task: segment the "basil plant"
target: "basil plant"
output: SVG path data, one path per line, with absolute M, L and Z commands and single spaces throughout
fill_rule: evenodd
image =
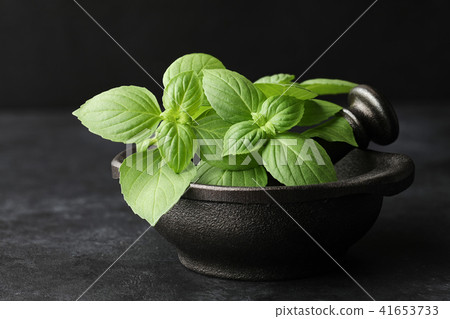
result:
M 91 132 L 111 141 L 136 145 L 136 152 L 126 158 L 120 168 L 120 183 L 122 192 L 126 201 L 135 213 L 153 225 L 179 200 L 191 183 L 195 183 L 228 187 L 263 187 L 267 185 L 269 176 L 286 186 L 293 186 L 331 182 L 337 180 L 334 167 L 325 149 L 315 141 L 317 137 L 331 142 L 340 141 L 356 146 L 352 128 L 340 114 L 342 107 L 316 97 L 323 95 L 348 93 L 356 84 L 347 81 L 327 79 L 311 79 L 298 84 L 294 82 L 294 75 L 278 74 L 261 78 L 253 82 L 237 72 L 229 70 L 215 57 L 205 54 L 188 54 L 174 61 L 165 72 L 163 78 L 164 91 L 162 97 L 163 111 L 154 95 L 144 87 L 126 86 L 114 88 L 91 98 L 73 113 Z M 290 131 L 294 126 L 309 127 L 302 134 Z M 194 154 L 198 162 L 194 164 Z

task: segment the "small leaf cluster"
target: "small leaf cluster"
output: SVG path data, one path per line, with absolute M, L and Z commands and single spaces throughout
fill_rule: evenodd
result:
M 220 186 L 263 187 L 267 185 L 270 175 L 283 185 L 292 186 L 329 182 L 337 180 L 334 167 L 325 149 L 314 139 L 319 138 L 332 142 L 345 142 L 357 147 L 352 128 L 340 114 L 342 109 L 339 105 L 316 98 L 320 95 L 348 93 L 356 84 L 348 81 L 329 79 L 313 79 L 296 84 L 294 75 L 278 74 L 263 77 L 253 82 L 237 72 L 229 70 L 216 58 L 207 54 L 188 54 L 174 61 L 165 72 L 163 78 L 164 92 L 162 97 L 163 111 L 154 95 L 145 88 L 133 86 L 118 87 L 99 94 L 84 103 L 74 114 L 90 131 L 111 141 L 136 144 L 136 153 L 128 157 L 120 167 L 120 184 L 125 199 L 134 212 L 154 225 L 181 197 L 191 182 Z M 295 126 L 312 127 L 300 134 L 291 131 Z M 195 166 L 193 160 L 195 153 L 202 160 Z

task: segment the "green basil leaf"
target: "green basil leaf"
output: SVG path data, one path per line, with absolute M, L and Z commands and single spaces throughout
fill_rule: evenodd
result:
M 293 75 L 281 73 L 280 74 L 276 74 L 269 76 L 265 76 L 254 82 L 257 83 L 269 83 L 286 84 L 290 84 L 295 78 L 295 76 Z
M 198 172 L 196 178 L 196 183 L 201 184 L 223 186 L 246 187 L 263 187 L 267 185 L 268 180 L 266 171 L 261 165 L 254 168 L 243 170 L 227 170 L 212 166 L 206 162 L 202 161 L 198 167 Z
M 227 70 L 204 70 L 203 88 L 208 100 L 219 116 L 228 121 L 235 123 L 253 119 L 250 113 L 258 111 L 260 105 L 265 99 L 263 94 L 247 79 L 238 73 Z
M 304 110 L 304 101 L 298 99 L 290 96 L 272 96 L 266 100 L 263 104 L 261 108 L 260 114 L 265 118 L 266 124 L 269 123 L 273 125 L 277 134 L 288 130 L 297 124 L 300 120 L 303 114 Z
M 287 132 L 278 135 L 269 142 L 264 148 L 262 152 L 262 157 L 264 161 L 264 165 L 269 173 L 280 182 L 287 186 L 292 186 L 322 183 L 336 181 L 337 179 L 333 164 L 325 150 L 318 143 L 311 139 L 305 139 L 295 133 Z
M 347 81 L 336 79 L 316 78 L 318 79 L 314 79 L 303 81 L 305 82 L 300 83 L 301 86 L 318 94 L 319 95 L 346 94 L 353 88 L 358 85 L 358 84 Z
M 194 53 L 192 54 L 188 54 L 181 57 L 174 61 L 165 72 L 163 76 L 163 84 L 165 88 L 172 78 L 180 73 L 188 71 L 194 71 L 201 81 L 203 77 L 203 70 L 208 69 L 225 69 L 224 65 L 216 58 L 210 55 L 201 53 Z
M 152 138 L 148 138 L 150 139 L 146 139 L 138 143 L 136 143 L 136 151 L 138 152 L 142 152 L 146 151 L 149 147 L 153 145 L 157 142 L 156 139 Z
M 163 103 L 166 109 L 181 110 L 192 116 L 197 112 L 202 103 L 203 92 L 201 83 L 200 81 L 193 71 L 187 71 L 179 74 L 172 78 L 165 88 L 163 96 Z
M 207 112 L 205 116 L 198 120 L 196 124 L 193 128 L 200 148 L 200 157 L 204 160 L 203 154 L 215 154 L 220 157 L 214 160 L 220 160 L 221 156 L 223 149 L 223 139 L 226 133 L 232 124 L 223 120 L 222 118 L 218 116 L 216 112 L 212 110 Z
M 138 142 L 151 136 L 161 120 L 160 116 L 161 112 L 157 101 L 154 95 L 145 88 L 133 86 L 123 86 L 108 90 L 95 96 L 89 100 L 73 113 L 90 131 L 104 138 L 115 142 L 132 143 Z
M 209 105 L 201 105 L 199 108 L 192 116 L 193 119 L 198 119 L 205 116 L 208 111 L 212 110 L 212 107 Z
M 189 165 L 194 154 L 194 148 L 193 144 L 195 135 L 192 129 L 189 125 L 168 121 L 162 121 L 156 132 L 156 137 L 158 140 L 158 147 L 163 157 L 169 166 L 169 167 L 173 169 L 175 173 L 180 173 Z
M 318 137 L 331 142 L 344 142 L 356 147 L 358 146 L 355 140 L 354 133 L 352 128 L 346 119 L 341 116 L 336 116 L 336 117 L 320 125 L 305 131 L 301 135 L 305 138 Z
M 203 160 L 216 167 L 228 170 L 239 170 L 252 168 L 259 165 L 253 154 L 222 156 L 223 148 L 223 141 L 225 134 L 231 126 L 232 124 L 223 120 L 214 110 L 209 110 L 205 115 L 198 119 L 196 125 L 193 126 L 200 152 L 199 156 Z
M 266 132 L 252 121 L 245 121 L 243 122 L 237 123 L 231 126 L 224 136 L 223 151 L 223 155 L 247 154 L 254 151 L 258 150 L 265 142 L 267 136 Z
M 326 120 L 337 113 L 343 108 L 336 104 L 327 101 L 315 99 L 305 101 L 304 110 L 303 116 L 300 121 L 297 125 L 300 126 L 311 126 L 317 124 Z
M 144 152 L 134 154 L 125 159 L 120 168 L 120 180 L 121 190 L 127 203 L 137 215 L 146 220 L 153 226 L 156 224 L 160 217 L 168 211 L 175 204 L 176 204 L 190 184 L 191 180 L 196 176 L 196 168 L 191 162 L 185 171 L 178 174 L 174 173 L 163 161 L 158 149 L 154 149 Z
M 255 83 L 255 85 L 258 89 L 262 91 L 267 98 L 273 96 L 285 95 L 294 97 L 298 99 L 303 100 L 311 99 L 317 96 L 317 94 L 295 84 L 288 84 L 266 83 Z

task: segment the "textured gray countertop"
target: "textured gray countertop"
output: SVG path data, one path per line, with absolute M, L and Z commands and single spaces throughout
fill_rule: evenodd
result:
M 109 162 L 115 154 L 123 149 L 122 145 L 106 141 L 93 135 L 68 113 L 13 113 L 1 112 L 0 117 L 0 177 L 0 300 L 76 300 L 93 282 L 149 225 L 132 213 L 122 198 L 118 182 L 111 179 Z M 450 300 L 450 103 L 412 104 L 402 103 L 397 109 L 400 120 L 401 133 L 398 141 L 391 146 L 376 149 L 409 154 L 416 163 L 416 180 L 412 187 L 400 195 L 385 199 L 379 219 L 369 233 L 348 252 L 344 266 L 376 300 Z M 241 282 L 206 277 L 187 270 L 178 262 L 175 249 L 162 238 L 154 229 L 150 229 L 82 298 L 82 300 L 367 300 L 367 296 L 339 269 L 322 275 L 298 280 L 279 282 Z

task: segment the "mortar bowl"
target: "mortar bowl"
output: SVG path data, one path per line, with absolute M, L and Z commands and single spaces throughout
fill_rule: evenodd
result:
M 243 280 L 281 280 L 305 277 L 325 271 L 340 261 L 349 248 L 366 234 L 378 217 L 384 196 L 393 196 L 408 188 L 414 180 L 414 163 L 408 156 L 368 150 L 354 149 L 335 164 L 339 181 L 329 183 L 300 186 L 269 186 L 262 188 L 228 187 L 192 184 L 177 204 L 159 220 L 155 227 L 158 232 L 177 248 L 179 260 L 187 268 L 202 274 L 223 278 Z M 123 151 L 112 160 L 113 175 L 118 177 L 118 169 L 125 156 Z

